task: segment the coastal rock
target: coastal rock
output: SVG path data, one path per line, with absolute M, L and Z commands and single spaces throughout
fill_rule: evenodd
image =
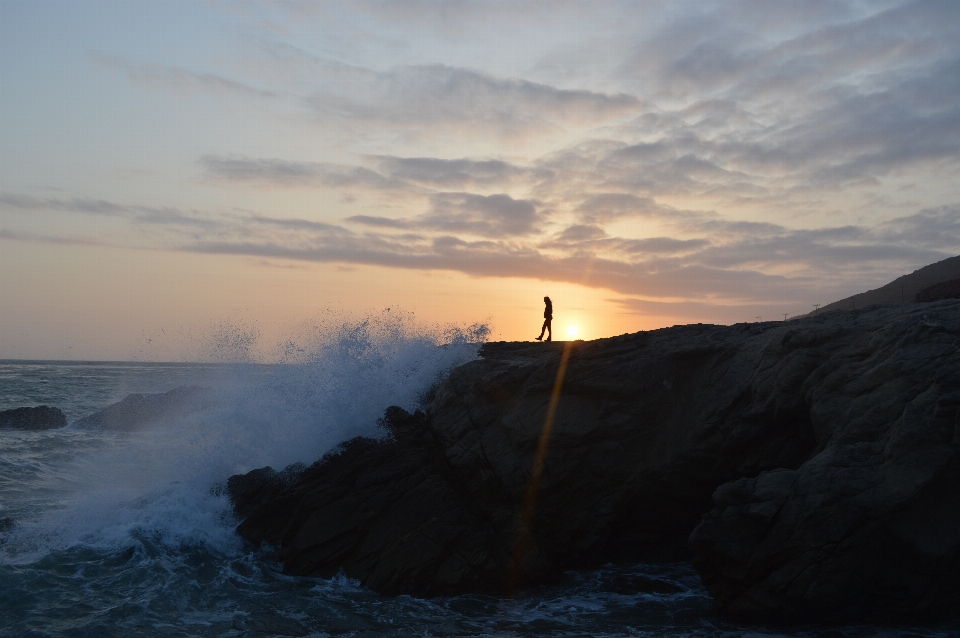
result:
M 215 406 L 215 399 L 213 391 L 207 388 L 192 386 L 184 386 L 164 393 L 143 395 L 139 394 L 130 394 L 121 401 L 73 423 L 72 427 L 84 430 L 133 430 L 163 419 L 179 418 Z
M 875 327 L 860 351 L 847 349 L 826 361 L 801 389 L 809 401 L 818 443 L 816 453 L 798 469 L 776 469 L 720 485 L 713 497 L 714 506 L 690 538 L 696 565 L 719 610 L 730 615 L 749 618 L 841 620 L 860 619 L 938 618 L 960 614 L 960 406 L 959 304 L 940 305 L 930 314 L 906 313 L 887 324 Z
M 280 545 L 279 555 L 288 573 L 332 576 L 342 569 L 372 588 L 385 593 L 443 594 L 452 591 L 498 591 L 499 566 L 508 558 L 490 526 L 456 482 L 430 432 L 423 413 L 411 415 L 396 407 L 388 409 L 383 422 L 391 436 L 383 442 L 359 437 L 346 443 L 306 470 L 295 466 L 280 474 L 268 468 L 229 478 L 228 488 L 240 516 L 247 516 L 237 530 L 242 536 Z
M 44 430 L 61 428 L 67 425 L 66 417 L 60 409 L 47 406 L 38 406 L 36 407 L 23 407 L 0 411 L 0 429 L 27 430 Z
M 949 281 L 943 282 L 929 287 L 922 290 L 915 296 L 914 301 L 919 302 L 927 302 L 938 301 L 946 299 L 960 299 L 960 279 L 954 279 Z
M 948 487 L 957 480 L 960 301 L 828 313 L 802 320 L 725 326 L 689 325 L 587 342 L 541 344 L 488 343 L 477 360 L 452 370 L 416 414 L 388 409 L 383 440 L 353 439 L 308 468 L 294 467 L 280 474 L 267 468 L 229 479 L 229 488 L 245 539 L 275 545 L 288 573 L 346 574 L 381 592 L 431 594 L 477 591 L 501 592 L 556 577 L 562 570 L 594 567 L 605 563 L 692 557 L 721 612 L 752 618 L 806 619 L 868 617 L 882 608 L 893 618 L 956 615 L 960 505 Z

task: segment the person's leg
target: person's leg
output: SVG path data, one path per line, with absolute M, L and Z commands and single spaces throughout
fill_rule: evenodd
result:
M 552 320 L 548 318 L 545 322 L 545 326 L 548 332 L 548 337 L 547 335 L 546 341 L 552 341 Z
M 548 326 L 548 320 L 545 320 L 543 326 L 542 326 L 540 335 L 535 339 L 538 340 L 542 340 L 543 338 L 544 333 L 546 330 Z

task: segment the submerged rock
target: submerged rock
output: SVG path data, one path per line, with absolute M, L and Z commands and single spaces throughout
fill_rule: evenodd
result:
M 940 617 L 959 614 L 960 501 L 957 495 L 960 443 L 957 408 L 960 403 L 960 301 L 828 313 L 803 320 L 726 326 L 690 325 L 588 342 L 485 344 L 480 359 L 454 369 L 417 414 L 391 407 L 383 421 L 390 434 L 382 440 L 354 439 L 311 466 L 277 473 L 265 467 L 227 483 L 245 539 L 276 545 L 288 573 L 331 575 L 340 571 L 381 592 L 431 594 L 473 591 L 501 592 L 554 578 L 563 570 L 643 560 L 692 558 L 721 612 L 746 618 L 817 619 Z
M 159 394 L 130 394 L 121 401 L 73 423 L 72 427 L 85 430 L 132 430 L 163 419 L 179 418 L 215 406 L 215 397 L 213 391 L 207 388 L 192 386 L 186 386 Z
M 44 430 L 61 428 L 67 425 L 66 417 L 60 409 L 47 406 L 38 406 L 36 407 L 23 407 L 0 411 L 0 429 L 29 430 Z

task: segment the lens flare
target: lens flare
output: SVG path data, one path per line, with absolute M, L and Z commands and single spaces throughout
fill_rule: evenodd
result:
M 514 547 L 511 566 L 506 585 L 506 593 L 510 595 L 518 591 L 525 577 L 525 567 L 529 552 L 540 479 L 544 468 L 545 457 L 561 393 L 564 378 L 573 345 L 573 342 L 564 342 L 554 384 L 548 405 L 543 429 L 540 435 L 530 475 L 526 496 L 521 510 L 517 537 Z

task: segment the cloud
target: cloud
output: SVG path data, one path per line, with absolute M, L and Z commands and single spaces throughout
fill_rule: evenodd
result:
M 182 250 L 218 254 L 238 254 L 268 258 L 280 258 L 332 263 L 363 264 L 417 270 L 452 270 L 475 276 L 492 277 L 523 277 L 603 288 L 627 294 L 641 294 L 657 297 L 698 297 L 708 299 L 749 300 L 759 298 L 786 299 L 803 294 L 811 282 L 802 278 L 791 278 L 752 271 L 733 271 L 694 265 L 658 269 L 647 264 L 635 264 L 583 255 L 552 257 L 526 246 L 490 240 L 469 242 L 453 236 L 441 236 L 426 242 L 401 242 L 387 236 L 353 235 L 334 238 L 322 236 L 291 243 L 260 241 L 207 241 L 181 245 Z
M 27 211 L 55 212 L 64 212 L 98 216 L 124 218 L 136 223 L 163 225 L 184 225 L 211 228 L 222 223 L 207 214 L 197 211 L 187 211 L 173 207 L 134 205 L 126 205 L 95 198 L 73 198 L 69 199 L 49 198 L 38 198 L 32 196 L 0 192 L 0 206 Z
M 120 216 L 130 214 L 131 208 L 103 200 L 90 198 L 74 198 L 67 200 L 56 198 L 38 198 L 31 196 L 0 192 L 0 205 L 7 208 L 36 211 L 62 211 L 111 216 Z
M 88 237 L 76 236 L 61 236 L 18 231 L 12 231 L 8 229 L 0 229 L 0 239 L 11 241 L 43 243 L 61 245 L 92 246 L 99 247 L 114 245 L 100 239 Z
M 690 239 L 684 240 L 667 237 L 656 237 L 640 239 L 627 239 L 609 236 L 600 226 L 577 224 L 566 228 L 549 240 L 539 244 L 543 248 L 557 248 L 561 249 L 625 255 L 632 260 L 647 258 L 655 256 L 687 254 L 702 250 L 711 244 L 707 239 Z
M 602 224 L 626 218 L 663 218 L 677 212 L 664 205 L 658 204 L 652 197 L 642 197 L 627 193 L 614 193 L 596 193 L 585 198 L 575 207 L 583 220 Z
M 542 222 L 542 217 L 537 210 L 536 202 L 520 199 L 514 199 L 505 193 L 485 196 L 468 193 L 438 193 L 431 196 L 432 211 L 418 219 L 422 227 L 440 231 L 463 233 L 498 238 L 531 234 L 537 230 L 537 225 Z
M 226 157 L 207 154 L 198 160 L 205 177 L 212 181 L 231 183 L 247 183 L 283 187 L 308 187 L 352 189 L 359 188 L 374 191 L 389 191 L 427 194 L 438 189 L 447 190 L 450 186 L 489 188 L 514 184 L 524 188 L 532 182 L 553 178 L 553 173 L 550 169 L 523 167 L 498 159 L 476 160 L 466 158 L 453 160 L 429 157 L 411 158 L 391 156 L 371 156 L 367 159 L 375 165 L 376 170 L 364 166 L 318 162 L 291 161 L 275 158 L 252 158 L 241 156 Z
M 173 91 L 181 94 L 201 92 L 235 96 L 245 98 L 275 98 L 279 95 L 273 91 L 254 87 L 239 81 L 233 80 L 209 73 L 196 73 L 178 66 L 162 65 L 134 64 L 120 57 L 95 51 L 90 53 L 92 59 L 103 67 L 122 71 L 130 81 L 134 83 Z
M 434 64 L 442 37 L 466 36 L 507 43 L 505 33 L 523 31 L 490 15 L 545 13 L 535 5 L 417 4 L 303 5 L 303 11 L 326 20 L 343 11 L 343 26 L 358 16 L 387 25 L 390 11 L 412 24 L 442 24 L 444 31 L 426 43 L 395 32 L 359 33 L 353 24 L 313 53 L 295 46 L 297 30 L 271 32 L 271 43 L 244 41 L 244 63 L 212 74 L 169 65 L 139 65 L 100 53 L 94 58 L 139 83 L 175 91 L 231 95 L 274 110 L 277 121 L 318 128 L 337 157 L 357 157 L 353 164 L 285 159 L 282 144 L 260 158 L 237 155 L 228 147 L 197 160 L 206 186 L 337 190 L 364 212 L 341 221 L 319 211 L 299 219 L 282 210 L 221 212 L 118 203 L 100 199 L 0 194 L 0 207 L 9 211 L 75 213 L 112 230 L 124 223 L 156 244 L 182 250 L 423 270 L 452 270 L 474 276 L 532 277 L 606 288 L 628 296 L 624 310 L 684 317 L 765 314 L 782 301 L 824 300 L 882 284 L 892 275 L 960 252 L 960 209 L 955 185 L 960 162 L 960 4 L 946 2 L 841 2 L 770 3 L 753 0 L 707 0 L 697 5 L 614 3 L 549 18 L 569 34 L 531 34 L 529 50 L 557 50 L 513 65 L 498 50 L 477 58 L 483 69 L 466 68 L 462 62 Z M 250 8 L 255 18 L 291 15 L 285 5 Z M 486 17 L 489 33 L 474 30 L 478 14 Z M 390 58 L 365 55 L 373 49 L 394 51 Z M 10 215 L 10 225 L 42 215 Z M 29 237 L 11 226 L 5 240 Z
M 605 239 L 609 237 L 601 227 L 597 226 L 582 224 L 576 224 L 565 229 L 556 237 L 555 241 L 562 245 L 584 242 L 594 242 Z
M 908 68 L 911 61 L 932 57 L 950 48 L 958 31 L 957 20 L 960 13 L 952 3 L 922 1 L 891 3 L 886 7 L 852 3 L 803 3 L 806 7 L 749 1 L 705 3 L 695 11 L 677 11 L 648 37 L 637 42 L 632 56 L 619 68 L 624 77 L 644 80 L 657 93 L 676 96 L 735 95 L 741 98 L 781 98 L 785 90 L 792 90 L 800 100 L 836 82 L 877 79 L 873 72 Z
M 521 167 L 501 160 L 446 159 L 426 157 L 414 158 L 386 156 L 375 157 L 378 161 L 381 172 L 403 180 L 437 188 L 448 189 L 452 187 L 504 185 L 524 181 L 547 179 L 553 176 L 553 172 L 548 169 Z
M 398 229 L 409 229 L 417 227 L 417 222 L 406 219 L 394 219 L 377 216 L 359 215 L 347 217 L 346 221 L 374 227 Z
M 571 88 L 469 68 L 437 64 L 402 64 L 378 70 L 333 59 L 334 51 L 319 55 L 275 39 L 257 43 L 253 62 L 244 66 L 257 81 L 238 80 L 171 67 L 138 66 L 102 53 L 96 59 L 125 70 L 132 78 L 175 88 L 280 97 L 308 113 L 317 125 L 365 148 L 376 169 L 256 159 L 260 166 L 209 166 L 221 179 L 246 179 L 286 185 L 362 183 L 371 187 L 381 178 L 437 190 L 469 190 L 543 186 L 535 196 L 585 182 L 591 191 L 622 192 L 661 199 L 669 195 L 714 197 L 732 205 L 764 203 L 816 208 L 812 193 L 877 179 L 912 166 L 953 160 L 960 141 L 960 8 L 955 3 L 914 2 L 885 7 L 832 1 L 801 7 L 745 2 L 703 2 L 694 10 L 612 3 L 592 18 L 615 23 L 614 40 L 632 42 L 628 55 L 603 60 L 607 81 L 589 83 L 609 90 Z M 527 158 L 530 162 L 498 159 L 399 157 L 368 152 L 381 138 L 405 142 L 429 138 L 443 147 L 454 136 L 476 142 L 491 136 L 566 136 L 572 131 L 619 143 L 588 166 L 557 163 L 556 158 Z M 441 12 L 455 24 L 476 11 L 445 8 Z M 532 10 L 499 6 L 481 11 L 485 16 L 513 11 L 520 17 Z
M 599 209 L 621 215 L 655 215 L 660 223 L 672 220 L 687 236 L 617 237 L 598 223 L 574 223 L 547 237 L 539 233 L 545 219 L 539 202 L 499 194 L 487 196 L 460 192 L 435 193 L 429 197 L 430 211 L 418 216 L 396 219 L 374 216 L 354 216 L 346 221 L 370 229 L 361 233 L 344 226 L 313 219 L 270 216 L 244 211 L 218 213 L 79 198 L 43 198 L 0 192 L 0 205 L 28 211 L 53 210 L 127 221 L 132 229 L 151 227 L 144 240 L 155 246 L 182 250 L 352 264 L 370 264 L 420 270 L 452 270 L 475 276 L 530 277 L 599 287 L 652 300 L 668 298 L 734 305 L 803 299 L 816 289 L 819 296 L 848 293 L 883 283 L 888 274 L 934 262 L 960 252 L 960 205 L 927 208 L 874 226 L 848 225 L 795 230 L 781 225 L 725 219 L 712 212 L 678 211 L 644 198 L 606 194 L 584 198 L 582 208 L 597 217 Z M 7 240 L 77 242 L 72 238 L 7 228 L 3 237 Z
M 703 184 L 736 180 L 763 184 L 768 178 L 824 187 L 878 177 L 913 163 L 954 157 L 960 141 L 960 56 L 955 44 L 960 36 L 960 6 L 953 3 L 918 2 L 863 17 L 810 30 L 785 40 L 772 42 L 755 37 L 738 37 L 733 17 L 695 35 L 706 39 L 688 43 L 685 54 L 669 58 L 657 75 L 668 85 L 702 96 L 717 90 L 724 100 L 707 102 L 714 113 L 698 119 L 680 109 L 674 118 L 658 117 L 657 126 L 670 125 L 673 129 L 653 143 L 634 148 L 632 165 L 689 192 Z M 731 127 L 729 119 L 719 116 L 718 107 L 732 103 L 740 105 L 741 118 Z M 685 156 L 703 167 L 698 174 L 676 163 Z M 701 125 L 705 119 L 716 123 L 712 130 Z
M 603 288 L 644 301 L 634 308 L 671 317 L 699 311 L 699 305 L 651 306 L 652 302 L 674 304 L 682 301 L 730 308 L 696 316 L 743 320 L 742 311 L 749 306 L 746 318 L 773 313 L 773 307 L 841 296 L 884 283 L 889 275 L 960 253 L 960 205 L 924 209 L 873 227 L 851 225 L 805 229 L 727 220 L 708 214 L 689 214 L 683 223 L 702 234 L 692 237 L 619 238 L 598 224 L 574 223 L 546 238 L 534 234 L 543 218 L 539 203 L 502 194 L 487 196 L 456 192 L 433 194 L 429 213 L 399 220 L 370 216 L 348 219 L 370 230 L 362 232 L 315 219 L 270 216 L 244 211 L 218 213 L 139 205 L 124 205 L 101 200 L 39 198 L 9 193 L 0 193 L 0 204 L 31 211 L 47 208 L 73 211 L 96 218 L 109 217 L 130 223 L 129 230 L 141 230 L 144 245 L 183 251 L 356 265 L 374 265 L 413 270 L 449 270 L 480 277 L 523 277 Z M 90 242 L 88 238 L 45 234 L 6 228 L 0 237 L 7 241 Z M 641 202 L 669 219 L 670 208 Z M 613 198 L 598 201 L 636 204 L 635 200 Z
M 252 215 L 246 218 L 250 222 L 261 225 L 279 228 L 292 231 L 304 231 L 320 232 L 330 234 L 352 234 L 347 229 L 337 225 L 321 222 L 295 218 L 274 218 L 257 215 Z
M 302 162 L 277 159 L 255 159 L 243 157 L 226 157 L 207 155 L 200 158 L 199 163 L 208 179 L 216 181 L 290 187 L 295 186 L 305 186 L 339 188 L 361 188 L 375 190 L 390 190 L 394 191 L 417 190 L 406 183 L 364 167 L 322 162 Z
M 305 104 L 323 118 L 333 117 L 371 125 L 426 128 L 430 130 L 447 130 L 451 126 L 473 126 L 504 136 L 557 132 L 563 125 L 581 128 L 624 117 L 639 110 L 642 104 L 636 97 L 625 93 L 609 94 L 585 90 L 569 90 L 516 78 L 503 78 L 473 70 L 436 64 L 400 66 L 381 72 L 350 70 L 351 83 L 331 83 L 304 100 Z M 337 75 L 342 75 L 346 70 L 339 68 Z
M 895 218 L 879 225 L 876 234 L 887 242 L 955 252 L 960 244 L 960 204 L 923 209 L 912 215 Z
M 427 230 L 495 238 L 502 238 L 529 235 L 538 230 L 538 224 L 543 223 L 543 216 L 537 209 L 537 202 L 513 198 L 506 194 L 482 195 L 459 192 L 444 192 L 430 195 L 431 211 L 413 218 L 394 219 L 377 216 L 359 215 L 348 217 L 345 221 L 379 228 Z
M 727 219 L 713 211 L 680 210 L 658 202 L 651 197 L 641 197 L 626 193 L 600 193 L 586 197 L 575 208 L 580 220 L 588 224 L 605 224 L 630 219 L 642 219 L 653 220 L 672 227 L 680 234 L 700 234 L 727 238 L 745 236 L 758 237 L 783 234 L 788 231 L 783 226 L 770 223 Z

